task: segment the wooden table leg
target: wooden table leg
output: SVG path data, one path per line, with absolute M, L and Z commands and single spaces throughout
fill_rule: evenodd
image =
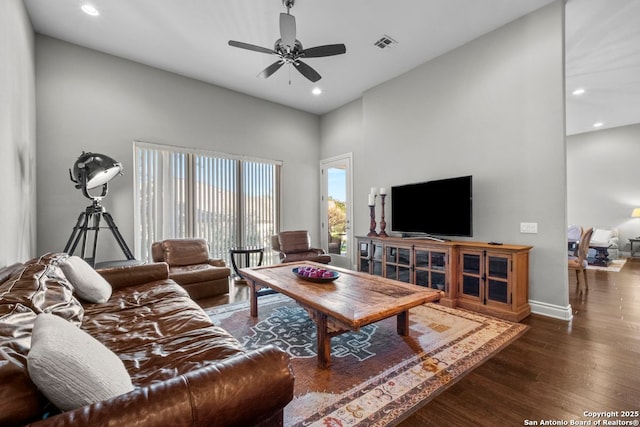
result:
M 407 310 L 402 312 L 397 315 L 397 333 L 402 336 L 408 336 L 409 334 L 409 311 Z
M 331 364 L 331 338 L 328 333 L 327 326 L 327 315 L 322 313 L 316 312 L 316 317 L 315 321 L 317 328 L 317 350 L 318 366 L 321 368 L 328 368 Z
M 257 303 L 258 299 L 257 288 L 256 282 L 252 280 L 248 280 L 248 282 L 250 290 L 250 313 L 251 317 L 257 317 L 258 315 L 258 310 Z

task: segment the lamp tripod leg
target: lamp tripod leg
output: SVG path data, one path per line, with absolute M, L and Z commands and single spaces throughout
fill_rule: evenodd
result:
M 67 242 L 63 251 L 66 253 L 73 253 L 77 245 L 78 241 L 80 237 L 81 230 L 86 227 L 83 226 L 83 221 L 85 221 L 86 213 L 82 212 L 79 216 L 77 221 Z
M 135 259 L 132 253 L 128 247 L 124 239 L 120 233 L 112 217 L 108 212 L 104 211 L 103 215 L 108 225 L 120 247 L 123 252 L 128 260 L 133 260 Z
M 85 258 L 91 265 L 95 267 L 97 248 L 98 237 L 100 229 L 101 213 L 100 211 L 95 211 L 90 214 L 93 220 L 93 225 L 90 229 L 94 231 L 94 234 L 92 244 L 92 254 L 91 258 Z M 85 238 L 83 242 L 83 254 L 85 253 L 86 237 L 85 233 Z
M 64 249 L 64 252 L 73 255 L 80 241 L 82 241 L 81 250 L 81 257 L 91 265 L 95 266 L 95 260 L 97 240 L 97 231 L 99 228 L 100 217 L 92 209 L 92 207 L 88 207 L 85 211 L 81 213 L 69 239 Z M 88 230 L 94 230 L 96 233 L 94 237 L 92 257 L 86 257 L 87 235 Z M 93 225 L 89 226 L 92 221 Z
M 95 204 L 88 207 L 80 215 L 63 251 L 72 256 L 81 240 L 82 241 L 81 256 L 84 260 L 92 266 L 95 266 L 98 238 L 101 219 L 103 216 L 127 260 L 136 260 L 119 231 L 111 215 L 100 206 Z M 92 248 L 91 257 L 86 257 L 87 241 L 87 234 L 89 230 L 94 231 L 93 241 L 91 244 Z

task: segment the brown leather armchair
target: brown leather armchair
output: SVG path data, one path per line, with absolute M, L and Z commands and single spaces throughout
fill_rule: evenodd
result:
M 310 261 L 328 264 L 331 260 L 330 255 L 326 254 L 324 250 L 320 248 L 312 248 L 310 244 L 310 236 L 307 230 L 298 230 L 296 231 L 284 231 L 271 237 L 272 249 L 278 253 L 280 261 L 283 263 L 306 261 Z
M 341 251 L 342 240 L 340 236 L 332 236 L 330 233 L 328 236 L 328 250 L 329 254 L 336 254 L 340 255 Z
M 222 259 L 210 259 L 208 243 L 203 239 L 169 239 L 152 243 L 152 255 L 154 262 L 166 262 L 169 267 L 169 277 L 186 289 L 193 300 L 225 294 L 229 292 L 229 284 L 230 270 Z

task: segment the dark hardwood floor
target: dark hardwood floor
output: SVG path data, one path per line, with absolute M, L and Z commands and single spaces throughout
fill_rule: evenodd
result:
M 233 279 L 231 278 L 229 288 L 229 293 L 227 294 L 209 298 L 201 299 L 197 301 L 200 306 L 204 308 L 227 304 L 240 301 L 247 300 L 249 299 L 249 288 L 246 284 L 236 285 Z
M 570 303 L 573 310 L 573 320 L 568 322 L 533 314 L 521 322 L 531 327 L 523 336 L 402 422 L 401 427 L 428 426 L 506 426 L 543 425 L 548 421 L 560 423 L 546 425 L 571 425 L 572 420 L 591 421 L 594 426 L 597 420 L 616 421 L 640 421 L 640 417 L 622 417 L 622 411 L 640 411 L 640 260 L 631 259 L 619 273 L 588 271 L 589 289 L 585 294 L 577 292 L 575 274 L 569 274 Z M 248 298 L 248 287 L 232 285 L 230 294 L 222 297 L 201 301 L 203 306 L 219 305 Z M 601 411 L 619 411 L 618 416 L 602 417 L 590 417 L 584 413 Z
M 594 426 L 596 420 L 640 420 L 638 416 L 629 418 L 615 417 L 590 417 L 584 415 L 585 411 L 636 411 L 640 409 L 640 260 L 629 260 L 620 273 L 596 271 L 588 271 L 589 289 L 585 294 L 577 292 L 575 274 L 569 274 L 570 303 L 573 310 L 573 320 L 568 322 L 533 314 L 521 322 L 531 327 L 522 337 L 478 368 L 399 425 L 403 427 L 424 426 L 505 426 L 544 425 L 541 421 L 556 420 L 564 423 L 546 425 L 571 425 L 571 420 L 591 420 Z M 527 424 L 526 420 L 538 422 Z

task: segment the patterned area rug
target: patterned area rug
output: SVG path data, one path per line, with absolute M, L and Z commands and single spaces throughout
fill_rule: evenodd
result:
M 451 309 L 434 304 L 426 304 L 410 310 L 410 336 L 403 337 L 396 334 L 396 317 L 381 321 L 363 328 L 358 332 L 351 332 L 332 338 L 332 366 L 328 369 L 318 369 L 316 361 L 316 338 L 315 325 L 294 301 L 283 295 L 271 295 L 258 298 L 259 317 L 255 319 L 249 316 L 248 302 L 244 302 L 206 309 L 214 323 L 223 327 L 250 349 L 272 343 L 291 354 L 295 379 L 295 398 L 285 409 L 285 426 L 390 426 L 398 423 L 516 339 L 527 330 L 527 326 L 457 309 Z
M 620 272 L 628 260 L 625 258 L 621 258 L 611 261 L 608 266 L 604 266 L 590 265 L 587 266 L 587 270 L 605 271 L 612 272 Z

